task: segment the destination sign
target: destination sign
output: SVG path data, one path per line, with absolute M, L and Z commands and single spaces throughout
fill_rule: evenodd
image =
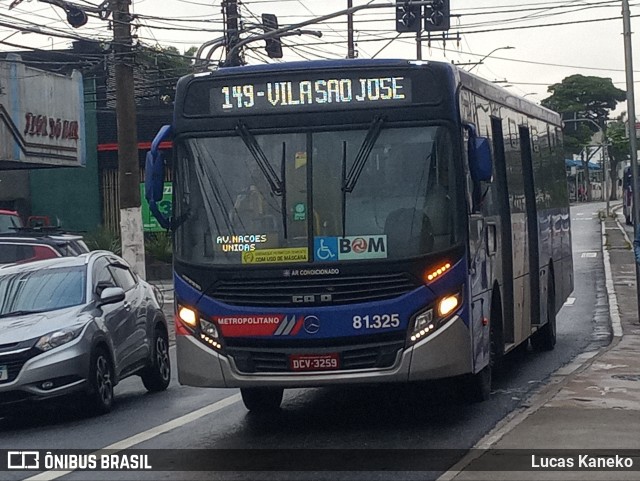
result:
M 411 83 L 409 78 L 401 76 L 375 77 L 354 77 L 316 78 L 236 83 L 230 82 L 219 83 L 211 90 L 211 112 L 242 114 L 303 110 L 311 109 L 316 110 L 344 107 L 369 107 L 411 103 Z

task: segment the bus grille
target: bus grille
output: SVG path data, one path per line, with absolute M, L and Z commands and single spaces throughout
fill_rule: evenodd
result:
M 301 304 L 293 302 L 294 297 L 306 296 L 314 301 L 307 300 L 303 301 L 305 306 L 332 304 L 333 305 L 384 300 L 400 296 L 409 292 L 420 286 L 419 282 L 406 273 L 397 273 L 314 279 L 305 278 L 295 279 L 290 278 L 280 279 L 253 279 L 219 280 L 208 294 L 215 299 L 231 305 L 276 307 L 297 306 Z M 332 296 L 327 300 L 326 295 Z
M 395 362 L 398 352 L 404 348 L 404 341 L 396 341 L 382 344 L 344 347 L 339 351 L 340 359 L 340 371 L 349 370 L 391 367 Z M 260 350 L 248 348 L 228 348 L 227 352 L 233 359 L 239 371 L 245 373 L 278 373 L 291 372 L 289 366 L 289 356 L 294 353 L 274 350 Z M 318 353 L 318 350 L 310 349 L 309 353 Z M 294 354 L 301 354 L 300 350 L 296 350 Z

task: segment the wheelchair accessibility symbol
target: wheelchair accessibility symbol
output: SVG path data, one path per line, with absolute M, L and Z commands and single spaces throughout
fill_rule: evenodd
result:
M 315 237 L 314 240 L 314 256 L 316 261 L 325 261 L 323 262 L 337 261 L 338 259 L 337 250 L 338 252 L 338 245 L 336 237 Z

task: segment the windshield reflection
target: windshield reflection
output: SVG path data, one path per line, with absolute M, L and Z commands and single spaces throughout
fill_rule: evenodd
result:
M 83 304 L 85 300 L 85 286 L 86 270 L 84 266 L 79 267 L 59 268 L 34 271 L 32 270 L 0 276 L 0 316 L 13 312 L 28 311 L 50 311 Z
M 181 224 L 176 233 L 177 258 L 186 262 L 213 264 L 239 264 L 341 261 L 372 259 L 401 259 L 446 249 L 456 244 L 460 237 L 459 202 L 451 133 L 443 126 L 389 128 L 375 122 L 376 133 L 372 136 L 371 129 L 261 135 L 245 134 L 245 141 L 237 136 L 189 139 L 179 149 L 176 179 L 176 206 L 179 217 L 188 214 L 188 220 Z M 265 172 L 280 172 L 281 189 L 275 189 Z M 247 143 L 257 146 L 249 150 Z

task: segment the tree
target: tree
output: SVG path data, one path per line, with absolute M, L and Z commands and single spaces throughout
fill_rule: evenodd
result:
M 592 76 L 585 76 L 577 74 L 564 78 L 561 83 L 550 85 L 547 90 L 553 95 L 541 101 L 542 105 L 561 114 L 563 120 L 589 119 L 598 124 L 603 131 L 606 127 L 606 123 L 609 118 L 610 111 L 616 108 L 617 103 L 626 100 L 626 92 L 615 87 L 611 79 Z M 598 128 L 590 122 L 566 122 L 563 129 L 565 152 L 573 154 L 580 154 L 590 144 L 594 133 L 598 132 Z M 588 180 L 588 159 L 583 155 L 584 170 L 587 174 L 585 179 L 588 197 L 591 198 L 590 187 Z
M 155 77 L 151 84 L 156 87 L 161 104 L 169 104 L 173 102 L 177 80 L 182 76 L 189 74 L 193 71 L 193 59 L 198 47 L 191 47 L 183 55 L 175 47 L 171 46 L 166 47 L 161 46 L 145 47 L 141 49 L 138 55 L 138 62 L 150 73 L 149 77 Z
M 617 179 L 617 164 L 628 159 L 630 151 L 629 140 L 626 131 L 626 113 L 624 113 L 612 121 L 607 124 L 606 135 L 608 143 L 608 154 L 610 161 L 610 177 L 612 180 L 611 200 L 615 200 L 617 197 L 616 183 L 613 179 Z

